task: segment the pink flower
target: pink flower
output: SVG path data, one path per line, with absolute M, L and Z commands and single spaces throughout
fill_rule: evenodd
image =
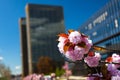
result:
M 78 60 L 82 60 L 84 55 L 84 49 L 82 48 L 80 48 L 77 46 L 76 45 L 74 50 L 71 50 L 67 51 L 65 55 L 67 55 L 65 56 L 74 61 Z
M 108 64 L 107 66 L 107 70 L 110 71 L 115 71 L 117 69 L 114 64 Z
M 107 66 L 107 70 L 111 72 L 109 73 L 113 76 L 115 76 L 119 75 L 120 77 L 120 71 L 118 70 L 117 69 L 115 65 L 113 64 L 108 64 Z
M 64 41 L 68 38 L 63 37 L 59 37 L 58 40 L 59 41 L 64 43 Z
M 25 80 L 31 80 L 32 76 L 33 75 L 29 75 L 24 78 L 22 79 Z
M 68 39 L 64 37 L 59 37 L 58 40 L 59 41 L 58 46 L 59 50 L 61 53 L 65 53 L 63 49 L 64 45 L 65 45 L 65 41 Z
M 77 43 L 81 42 L 81 34 L 77 31 L 73 31 L 75 32 L 71 32 L 68 37 L 68 38 L 70 41 L 71 42 L 74 44 L 79 44 Z
M 112 53 L 112 62 L 116 63 L 120 63 L 120 55 L 114 53 L 113 55 Z M 116 68 L 119 68 L 120 66 L 119 64 L 115 64 Z
M 44 77 L 44 75 L 42 74 L 36 75 L 38 74 L 32 74 L 27 76 L 22 80 L 45 80 Z
M 92 45 L 92 40 L 87 39 L 89 38 L 85 38 L 81 40 L 84 41 L 86 43 L 86 47 L 83 49 L 85 49 L 85 53 L 86 55 L 89 51 Z
M 85 57 L 84 61 L 89 65 L 87 66 L 93 67 L 97 67 L 99 63 L 100 58 L 101 60 L 101 55 L 99 53 L 95 53 L 95 56 L 89 56 Z
M 113 62 L 118 63 L 120 63 L 120 56 L 116 54 L 113 54 L 112 57 L 113 58 Z
M 63 42 L 59 42 L 58 44 L 58 48 L 61 53 L 65 53 L 63 48 L 65 44 Z
M 68 70 L 69 68 L 68 63 L 66 61 L 63 67 L 64 70 Z
M 87 54 L 90 49 L 92 45 L 92 41 L 86 36 L 77 31 L 72 31 L 74 30 L 70 31 L 69 30 L 69 34 L 65 34 L 63 33 L 59 34 L 58 42 L 59 40 L 58 47 L 60 52 L 62 53 L 68 58 L 74 61 L 78 60 L 82 60 L 84 56 L 84 54 Z

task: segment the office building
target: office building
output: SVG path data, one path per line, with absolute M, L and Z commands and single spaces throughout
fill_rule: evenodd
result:
M 28 74 L 28 66 L 29 68 L 28 63 L 28 54 L 27 47 L 28 49 L 27 44 L 27 36 L 26 32 L 27 34 L 26 25 L 26 19 L 24 18 L 20 18 L 19 20 L 20 32 L 21 46 L 21 51 L 22 65 L 22 76 L 27 76 Z
M 83 24 L 79 27 L 79 30 L 90 37 L 92 40 L 94 45 L 96 45 L 110 49 L 115 49 L 119 50 L 120 48 L 120 0 L 110 0 L 104 5 L 106 6 L 104 6 L 94 14 Z M 104 54 L 102 58 L 106 58 L 108 56 L 112 54 L 112 53 L 110 54 Z
M 39 57 L 44 56 L 48 56 L 57 63 L 58 63 L 59 67 L 63 62 L 63 59 L 59 51 L 58 52 L 57 43 L 58 43 L 57 40 L 58 37 L 57 36 L 58 34 L 65 31 L 64 25 L 63 8 L 60 6 L 53 6 L 45 5 L 31 4 L 27 4 L 26 7 L 26 20 L 27 34 L 28 56 L 28 62 L 29 70 L 29 74 L 34 73 L 36 70 L 36 64 L 38 61 Z

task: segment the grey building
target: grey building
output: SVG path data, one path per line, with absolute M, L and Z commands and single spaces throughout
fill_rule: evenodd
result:
M 120 0 L 109 0 L 103 7 L 94 14 L 83 24 L 79 27 L 79 30 L 90 37 L 92 40 L 94 45 L 96 45 L 110 49 L 115 49 L 119 50 L 120 48 Z M 112 54 L 112 53 L 110 54 L 105 54 L 104 53 L 103 58 L 106 58 L 108 56 Z
M 64 22 L 63 9 L 61 6 L 53 6 L 47 5 L 31 4 L 27 4 L 26 7 L 26 36 L 24 37 L 27 37 L 26 40 L 27 43 L 25 43 L 27 47 L 27 49 L 25 48 L 23 49 L 27 50 L 27 55 L 26 59 L 28 62 L 28 74 L 30 74 L 36 72 L 36 64 L 38 61 L 39 57 L 43 56 L 47 56 L 49 57 L 57 63 L 56 66 L 61 66 L 63 64 L 64 60 L 59 51 L 57 47 L 58 42 L 57 41 L 57 35 L 62 32 L 65 32 Z M 24 38 L 21 38 L 21 42 L 23 40 Z M 24 54 L 23 51 L 22 54 Z M 23 67 L 24 69 L 24 64 Z M 24 32 L 20 32 L 22 33 Z M 23 35 L 25 34 L 21 34 Z
M 27 33 L 26 35 L 27 32 L 26 27 L 27 29 L 26 24 L 26 18 L 20 18 L 19 20 L 19 24 L 20 28 L 19 26 L 20 30 L 20 34 L 21 44 L 21 51 L 22 65 L 22 76 L 27 76 L 28 74 L 28 66 L 29 68 L 28 63 L 28 52 L 27 47 L 28 49 L 27 44 Z
M 48 56 L 58 63 L 59 62 L 60 64 L 62 60 L 63 60 L 58 50 L 57 45 L 57 34 L 61 32 L 64 32 L 64 25 L 63 12 L 63 8 L 59 6 L 40 5 L 34 4 L 29 4 L 27 5 L 26 6 L 26 17 L 27 31 L 27 35 L 28 51 L 28 57 L 29 69 L 29 73 L 34 73 L 36 69 L 36 63 L 37 63 L 40 56 Z

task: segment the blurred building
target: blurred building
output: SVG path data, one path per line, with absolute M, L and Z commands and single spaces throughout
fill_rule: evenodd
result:
M 92 40 L 94 45 L 96 45 L 110 49 L 115 49 L 119 50 L 120 48 L 120 0 L 109 0 L 106 4 L 105 6 L 104 6 L 89 18 L 84 24 L 79 27 L 79 30 L 83 33 L 89 36 Z M 105 58 L 111 54 L 104 54 L 102 58 L 104 59 Z
M 39 57 L 44 56 L 48 56 L 58 64 L 55 65 L 60 66 L 63 64 L 63 59 L 59 51 L 58 52 L 57 43 L 58 45 L 57 38 L 58 38 L 57 35 L 62 32 L 65 32 L 64 21 L 63 12 L 63 8 L 60 6 L 53 6 L 45 5 L 31 4 L 27 4 L 26 7 L 26 22 L 24 26 L 22 22 L 23 20 L 23 18 L 20 22 L 21 36 L 22 53 L 23 65 L 22 67 L 29 70 L 27 71 L 29 72 L 23 70 L 23 72 L 26 76 L 27 73 L 29 74 L 36 72 L 36 64 L 38 61 Z M 25 65 L 26 65 L 28 66 L 26 67 Z M 27 72 L 26 75 L 25 72 Z M 26 64 L 24 63 L 28 63 Z
M 20 18 L 19 21 L 20 25 L 19 23 L 20 27 L 20 30 L 21 34 L 20 32 L 21 44 L 21 51 L 22 55 L 21 53 L 22 58 L 21 56 L 22 60 L 22 73 L 23 71 L 22 75 L 24 76 L 27 76 L 28 74 L 28 66 L 29 68 L 28 63 L 28 54 L 27 47 L 28 49 L 27 42 L 27 32 L 26 27 L 27 29 L 26 24 L 26 18 Z

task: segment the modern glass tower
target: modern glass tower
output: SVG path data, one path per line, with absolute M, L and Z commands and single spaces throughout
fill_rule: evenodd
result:
M 26 7 L 26 19 L 27 35 L 28 57 L 29 74 L 34 73 L 36 69 L 36 63 L 38 62 L 38 58 L 41 56 L 48 56 L 52 59 L 57 63 L 58 63 L 60 66 L 62 62 L 63 64 L 63 59 L 58 50 L 57 45 L 57 35 L 60 33 L 65 31 L 64 22 L 63 12 L 63 8 L 60 6 L 53 6 L 45 5 L 31 4 L 27 4 Z
M 104 6 L 89 18 L 83 25 L 79 27 L 79 30 L 85 34 L 87 34 L 93 41 L 94 45 L 96 45 L 104 47 L 110 49 L 118 49 L 119 51 L 120 47 L 120 0 L 109 0 L 109 2 L 107 2 L 105 6 Z M 103 57 L 104 58 L 108 56 L 108 54 L 104 54 Z

